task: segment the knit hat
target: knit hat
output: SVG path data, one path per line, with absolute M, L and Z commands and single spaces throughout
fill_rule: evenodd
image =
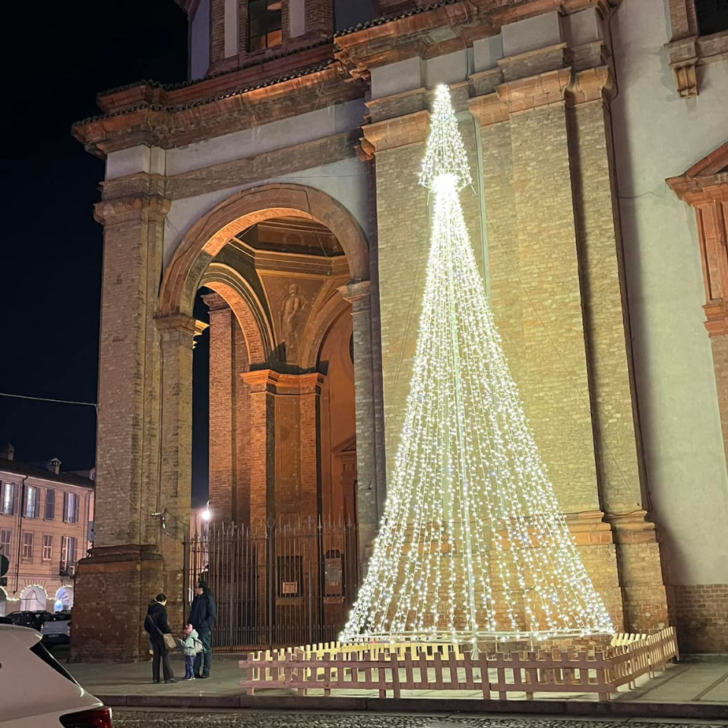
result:
M 198 588 L 205 590 L 207 590 L 209 588 L 207 582 L 203 580 L 200 580 L 198 583 Z

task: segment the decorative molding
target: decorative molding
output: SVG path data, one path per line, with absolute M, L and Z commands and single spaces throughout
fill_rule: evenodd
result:
M 386 151 L 418 143 L 424 142 L 429 124 L 429 112 L 425 110 L 363 126 L 362 130 L 364 137 L 375 153 Z
M 728 141 L 695 165 L 682 176 L 666 179 L 667 183 L 680 198 L 695 208 L 706 293 L 706 303 L 704 307 L 706 315 L 706 327 L 710 337 L 728 335 Z
M 169 211 L 171 203 L 169 199 L 156 195 L 148 195 L 142 194 L 102 200 L 94 206 L 94 217 L 96 221 L 106 226 L 125 222 L 142 217 L 159 222 L 164 220 Z
M 697 15 L 694 0 L 669 0 L 669 9 L 672 33 L 672 38 L 666 46 L 670 59 L 670 66 L 675 76 L 678 93 L 681 98 L 689 98 L 699 95 L 700 79 L 697 66 L 722 60 L 728 60 L 728 31 L 723 31 L 707 36 L 700 36 Z

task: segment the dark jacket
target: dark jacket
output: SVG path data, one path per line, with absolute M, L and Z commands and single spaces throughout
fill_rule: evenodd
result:
M 209 589 L 206 589 L 202 595 L 195 596 L 190 610 L 188 622 L 200 633 L 205 632 L 210 632 L 216 621 L 217 615 L 217 611 L 215 597 Z
M 164 641 L 163 634 L 171 634 L 171 630 L 168 623 L 166 608 L 160 603 L 156 601 L 149 605 L 147 614 L 144 625 L 145 631 L 149 633 L 151 643 L 164 646 Z

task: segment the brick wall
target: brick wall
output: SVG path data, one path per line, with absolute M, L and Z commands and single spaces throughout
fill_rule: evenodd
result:
M 673 611 L 673 620 L 677 630 L 680 649 L 686 653 L 697 653 L 728 652 L 728 584 L 708 584 L 691 586 L 676 585 L 669 587 L 671 607 Z

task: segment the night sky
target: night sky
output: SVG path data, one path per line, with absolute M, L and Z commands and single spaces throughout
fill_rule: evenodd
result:
M 4 28 L 18 28 L 18 42 L 11 57 L 6 43 L 0 164 L 3 219 L 2 250 L 0 392 L 87 402 L 97 401 L 97 359 L 103 237 L 101 227 L 93 220 L 92 205 L 99 200 L 98 184 L 103 178 L 104 162 L 86 153 L 70 133 L 71 123 L 98 113 L 96 93 L 145 78 L 171 83 L 187 80 L 187 26 L 185 14 L 170 0 L 76 0 L 62 3 L 7 3 Z M 64 471 L 92 466 L 95 458 L 95 409 L 88 407 L 0 398 L 0 443 L 12 442 L 18 461 L 37 462 L 60 457 Z M 205 496 L 207 464 L 207 337 L 198 344 L 195 353 L 195 423 L 194 492 L 198 499 Z M 369 0 L 347 0 L 344 24 L 359 20 Z

